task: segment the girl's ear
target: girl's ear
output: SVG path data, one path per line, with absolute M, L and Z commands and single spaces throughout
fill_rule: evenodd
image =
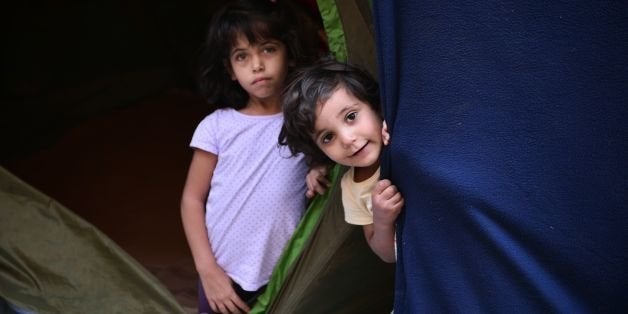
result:
M 384 119 L 382 126 L 382 139 L 384 146 L 387 146 L 389 144 L 390 140 L 390 135 L 388 131 L 386 122 Z

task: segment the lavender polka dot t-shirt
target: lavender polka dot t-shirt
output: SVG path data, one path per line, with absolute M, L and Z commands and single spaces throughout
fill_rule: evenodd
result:
M 219 109 L 200 122 L 193 136 L 190 146 L 218 155 L 218 159 L 211 183 L 209 195 L 206 205 L 205 221 L 211 246 L 218 263 L 232 279 L 244 289 L 250 291 L 256 290 L 268 282 L 271 273 L 285 245 L 291 236 L 303 213 L 307 200 L 304 194 L 306 190 L 305 177 L 308 169 L 301 155 L 292 158 L 287 147 L 278 145 L 278 137 L 283 120 L 283 115 L 252 116 L 243 114 L 233 109 Z

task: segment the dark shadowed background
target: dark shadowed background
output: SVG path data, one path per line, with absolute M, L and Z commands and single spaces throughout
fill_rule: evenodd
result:
M 221 2 L 217 1 L 76 1 L 15 3 L 2 11 L 3 45 L 1 52 L 0 159 L 1 165 L 31 185 L 55 199 L 100 229 L 158 277 L 186 308 L 196 306 L 195 272 L 179 219 L 179 199 L 191 154 L 188 144 L 196 124 L 212 109 L 197 95 L 194 78 L 196 56 L 211 14 Z

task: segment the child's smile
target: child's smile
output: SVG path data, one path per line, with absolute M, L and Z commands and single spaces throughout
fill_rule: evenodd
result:
M 363 152 L 367 151 L 366 148 L 369 143 L 368 141 L 366 144 L 359 149 L 354 153 L 350 156 L 353 157 L 361 157 L 359 156 L 366 154 Z
M 326 102 L 318 105 L 314 133 L 314 140 L 321 150 L 334 161 L 343 165 L 361 168 L 373 166 L 377 169 L 380 154 L 383 145 L 382 136 L 382 121 L 378 114 L 372 110 L 369 105 L 361 101 L 348 92 L 344 87 L 339 87 Z

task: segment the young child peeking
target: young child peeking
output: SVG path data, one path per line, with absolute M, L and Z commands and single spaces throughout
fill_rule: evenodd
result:
M 351 224 L 363 226 L 365 237 L 372 250 L 385 262 L 395 262 L 395 221 L 405 203 L 402 195 L 388 179 L 379 180 L 380 154 L 384 146 L 388 144 L 389 136 L 380 105 L 378 82 L 364 70 L 356 66 L 331 60 L 322 60 L 315 64 L 297 71 L 284 92 L 282 104 L 284 115 L 284 122 L 279 138 L 280 144 L 288 146 L 293 154 L 303 153 L 310 167 L 328 166 L 336 163 L 350 167 L 341 179 L 342 199 L 346 221 Z

